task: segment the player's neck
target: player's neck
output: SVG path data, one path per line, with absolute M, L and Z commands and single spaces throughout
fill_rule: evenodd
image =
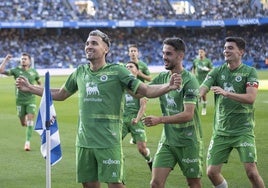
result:
M 229 61 L 228 63 L 227 61 L 228 67 L 230 70 L 234 70 L 238 68 L 242 63 L 241 61 Z
M 91 70 L 93 71 L 97 71 L 103 67 L 107 64 L 106 61 L 97 62 L 91 61 L 89 65 Z
M 139 59 L 137 58 L 133 58 L 130 60 L 136 63 L 138 63 Z
M 21 68 L 26 71 L 30 69 L 30 67 L 25 65 L 22 65 Z
M 178 66 L 180 67 L 175 67 L 172 71 L 171 69 L 171 73 L 176 73 L 181 74 L 183 71 L 184 70 L 183 66 Z

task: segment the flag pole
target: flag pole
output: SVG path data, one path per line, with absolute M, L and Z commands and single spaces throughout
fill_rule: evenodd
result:
M 50 141 L 50 84 L 49 73 L 48 71 L 45 75 L 45 91 L 46 105 L 45 103 L 46 109 L 46 119 L 45 123 L 46 127 L 46 145 L 47 143 L 46 152 L 46 188 L 51 188 L 51 165 L 50 148 L 51 146 Z

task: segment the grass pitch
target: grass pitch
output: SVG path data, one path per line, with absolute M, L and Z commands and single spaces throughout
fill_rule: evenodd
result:
M 2 130 L 0 132 L 0 151 L 1 149 L 0 161 L 1 168 L 0 175 L 0 188 L 44 188 L 46 183 L 45 170 L 45 162 L 40 153 L 40 138 L 38 134 L 34 132 L 31 142 L 31 151 L 26 153 L 23 149 L 25 138 L 25 128 L 20 126 L 18 117 L 16 115 L 14 88 L 14 80 L 10 77 L 0 77 L 0 89 L 1 93 L 0 104 L 0 114 Z M 61 161 L 51 168 L 51 184 L 53 188 L 77 188 L 82 186 L 76 182 L 75 174 L 75 138 L 77 126 L 77 116 L 78 112 L 77 93 L 75 95 L 63 102 L 53 101 L 56 109 L 60 134 L 63 157 Z M 268 141 L 268 137 L 266 131 L 267 121 L 268 91 L 264 89 L 268 86 L 263 82 L 265 88 L 260 88 L 255 106 L 256 106 L 256 125 L 255 130 L 258 153 L 258 169 L 264 180 L 267 187 L 268 184 L 268 175 L 267 171 L 268 167 L 268 149 L 267 145 Z M 127 188 L 148 188 L 151 176 L 148 166 L 137 150 L 135 145 L 129 144 L 130 135 L 128 135 L 123 142 L 126 165 Z M 251 187 L 238 156 L 237 152 L 233 151 L 228 164 L 223 166 L 223 174 L 232 188 L 249 188 Z M 213 117 L 213 96 L 209 92 L 208 99 L 208 107 L 206 116 L 201 116 L 203 130 L 205 150 L 205 158 L 207 148 L 211 134 Z M 167 181 L 166 188 L 187 187 L 185 179 L 177 166 L 170 174 Z M 147 128 L 148 142 L 147 144 L 153 154 L 155 153 L 162 128 L 162 124 L 158 126 Z M 146 115 L 161 115 L 158 101 L 157 99 L 150 99 L 147 106 Z M 55 76 L 51 78 L 51 87 L 61 87 L 67 77 Z M 204 188 L 212 187 L 205 173 L 205 164 L 204 167 L 204 174 L 202 180 Z M 268 80 L 268 71 L 259 71 L 260 80 Z M 39 107 L 40 97 L 37 97 L 37 104 Z

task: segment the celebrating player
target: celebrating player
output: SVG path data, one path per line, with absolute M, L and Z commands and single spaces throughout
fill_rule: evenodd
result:
M 194 74 L 195 74 L 198 81 L 200 85 L 201 85 L 204 80 L 205 80 L 206 76 L 208 73 L 213 67 L 212 63 L 210 59 L 206 57 L 206 53 L 204 49 L 202 48 L 201 47 L 198 51 L 198 56 L 193 62 L 193 66 L 192 70 Z M 202 106 L 201 115 L 206 115 L 207 98 L 206 95 L 203 95 L 201 98 L 201 102 Z
M 20 90 L 16 89 L 16 104 L 18 117 L 20 118 L 20 122 L 22 126 L 26 126 L 26 140 L 24 146 L 24 150 L 26 151 L 30 151 L 30 140 L 32 136 L 34 122 L 34 118 L 36 110 L 36 106 L 35 95 L 32 94 L 28 92 L 18 91 Z M 5 70 L 6 65 L 10 60 L 12 57 L 12 55 L 8 54 L 4 59 L 1 65 L 0 66 L 0 73 L 9 76 L 13 76 L 15 80 L 16 79 L 21 76 L 25 77 L 32 84 L 36 81 L 38 85 L 42 85 L 41 84 L 40 78 L 38 73 L 35 69 L 31 68 L 31 56 L 27 53 L 22 53 L 20 62 L 20 66 L 13 68 L 9 70 Z
M 256 151 L 255 138 L 253 129 L 255 125 L 254 120 L 254 103 L 257 95 L 258 85 L 259 85 L 257 75 L 256 69 L 248 66 L 242 63 L 242 58 L 245 52 L 245 40 L 239 37 L 227 37 L 225 41 L 224 49 L 223 53 L 225 58 L 226 63 L 221 66 L 214 69 L 209 73 L 200 88 L 200 96 L 204 96 L 210 89 L 215 95 L 215 110 L 213 132 L 207 155 L 207 175 L 216 188 L 226 188 L 229 186 L 221 173 L 223 163 L 227 163 L 230 154 L 233 149 L 237 150 L 239 154 L 241 162 L 243 162 L 246 173 L 253 187 L 260 188 L 265 188 L 264 183 L 258 172 L 256 164 L 257 160 L 257 155 Z
M 55 89 L 51 89 L 53 99 L 63 101 L 78 91 L 79 93 L 79 118 L 76 145 L 76 155 L 77 181 L 83 184 L 84 188 L 100 187 L 100 182 L 106 182 L 109 188 L 124 188 L 124 164 L 122 148 L 122 116 L 124 95 L 126 89 L 134 94 L 151 98 L 160 96 L 170 91 L 179 88 L 181 84 L 181 77 L 177 74 L 173 74 L 169 83 L 160 85 L 150 85 L 145 84 L 136 78 L 123 66 L 116 64 L 107 64 L 105 58 L 110 48 L 110 39 L 106 34 L 98 30 L 94 30 L 90 32 L 85 45 L 85 53 L 88 60 L 88 64 L 80 65 L 68 78 L 62 88 Z M 33 93 L 42 96 L 43 88 L 29 84 L 25 78 L 21 77 L 16 82 L 18 88 L 24 91 Z
M 165 183 L 169 174 L 177 164 L 179 165 L 183 174 L 186 178 L 189 188 L 201 188 L 201 182 L 203 158 L 203 145 L 201 127 L 198 110 L 198 91 L 199 85 L 197 80 L 193 74 L 183 68 L 183 64 L 182 64 L 185 54 L 185 49 L 186 47 L 184 41 L 179 38 L 173 37 L 175 38 L 168 38 L 164 40 L 162 50 L 165 67 L 169 72 L 162 72 L 152 80 L 151 84 L 159 84 L 168 83 L 172 74 L 175 73 L 180 73 L 182 77 L 183 83 L 181 88 L 167 93 L 159 98 L 163 116 L 158 117 L 154 116 L 148 116 L 144 118 L 145 125 L 149 127 L 164 123 L 164 126 L 158 148 L 154 158 L 153 163 L 151 186 L 153 188 L 161 188 L 165 187 Z
M 127 92 L 125 96 L 126 97 L 123 120 L 123 125 L 122 138 L 124 139 L 125 136 L 129 133 L 131 133 L 132 138 L 134 138 L 136 144 L 139 152 L 146 160 L 146 161 L 149 166 L 150 170 L 152 170 L 152 159 L 149 148 L 147 148 L 146 143 L 147 139 L 144 125 L 142 121 L 141 120 L 142 117 L 144 117 L 146 108 L 147 98 L 143 97 L 139 99 L 135 98 L 129 94 Z M 134 62 L 130 61 L 126 64 L 126 67 L 136 78 L 138 73 L 139 69 L 138 65 Z

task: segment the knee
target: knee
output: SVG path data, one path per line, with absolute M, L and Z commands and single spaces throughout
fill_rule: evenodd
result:
M 155 179 L 152 179 L 150 183 L 151 188 L 165 187 L 164 186 L 164 182 L 161 182 Z
M 250 180 L 254 180 L 258 178 L 258 176 L 259 176 L 257 171 L 255 170 L 247 170 L 246 172 L 248 177 Z
M 219 173 L 215 170 L 212 168 L 208 167 L 206 172 L 207 176 L 211 179 L 214 177 L 219 175 Z

